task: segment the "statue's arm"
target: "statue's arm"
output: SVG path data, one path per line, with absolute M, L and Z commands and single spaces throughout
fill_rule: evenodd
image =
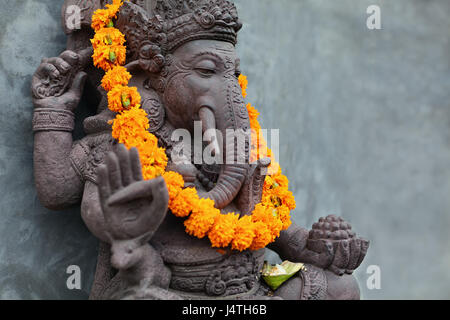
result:
M 72 134 L 75 123 L 74 111 L 80 100 L 86 77 L 86 73 L 77 71 L 81 58 L 76 52 L 66 51 L 58 57 L 44 59 L 33 76 L 32 83 L 34 110 L 33 122 L 34 140 L 34 168 L 35 182 L 39 198 L 43 204 L 50 209 L 59 210 L 80 202 L 83 190 L 83 183 L 71 163 L 70 157 L 73 143 Z
M 54 131 L 40 131 L 35 133 L 34 142 L 34 169 L 35 183 L 39 199 L 44 206 L 52 210 L 60 210 L 79 203 L 82 196 L 84 184 L 76 170 L 72 165 L 70 157 L 72 152 L 72 132 Z
M 275 251 L 280 257 L 283 260 L 295 261 L 300 259 L 301 256 L 307 245 L 307 241 L 309 236 L 309 231 L 306 229 L 298 226 L 294 223 L 287 230 L 280 232 L 280 237 L 276 239 L 276 241 L 269 245 L 269 249 Z
M 350 274 L 361 264 L 366 255 L 369 245 L 369 241 L 358 237 L 351 230 L 351 226 L 341 218 L 332 216 L 320 219 L 318 223 L 314 224 L 312 232 L 300 227 L 293 223 L 288 230 L 281 232 L 280 236 L 269 248 L 278 253 L 281 259 L 296 262 L 308 263 L 324 269 L 329 269 L 340 276 L 345 273 Z

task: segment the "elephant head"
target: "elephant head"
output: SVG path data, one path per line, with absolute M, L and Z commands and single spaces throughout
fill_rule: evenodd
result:
M 131 58 L 145 74 L 147 89 L 151 89 L 158 97 L 160 104 L 164 109 L 165 119 L 174 129 L 185 129 L 193 133 L 195 121 L 201 122 L 205 140 L 209 143 L 213 155 L 221 162 L 221 169 L 215 186 L 206 194 L 200 195 L 214 200 L 217 208 L 222 209 L 234 200 L 243 186 L 248 170 L 250 126 L 248 113 L 244 103 L 238 80 L 240 74 L 239 63 L 235 48 L 238 32 L 242 26 L 238 19 L 236 8 L 231 2 L 225 0 L 171 1 L 147 0 L 140 5 L 125 2 L 117 22 L 118 26 L 126 36 Z M 237 143 L 236 133 L 245 139 L 243 143 Z M 177 2 L 184 2 L 181 7 Z
M 244 103 L 238 80 L 239 72 L 239 64 L 234 45 L 227 42 L 214 40 L 196 40 L 187 43 L 176 49 L 171 56 L 171 62 L 163 96 L 167 119 L 176 128 L 182 128 L 194 132 L 194 121 L 201 121 L 205 141 L 210 144 L 213 153 L 223 165 L 216 186 L 205 196 L 215 201 L 217 208 L 224 208 L 237 196 L 244 182 L 248 169 L 249 148 L 248 137 L 244 134 L 250 130 L 249 116 Z M 242 146 L 238 144 L 237 136 L 242 132 L 244 139 Z

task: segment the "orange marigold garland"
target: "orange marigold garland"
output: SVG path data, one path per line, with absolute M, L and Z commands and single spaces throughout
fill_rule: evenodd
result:
M 260 133 L 261 127 L 258 121 L 259 112 L 249 104 L 247 105 L 252 133 L 252 147 L 251 162 L 256 161 L 264 157 L 271 157 L 272 163 L 265 181 L 261 203 L 257 205 L 252 215 L 240 217 L 236 213 L 224 214 L 215 208 L 213 200 L 199 198 L 197 191 L 192 188 L 184 188 L 183 176 L 175 172 L 166 172 L 168 159 L 165 150 L 159 147 L 157 138 L 149 132 L 149 122 L 147 113 L 140 106 L 141 98 L 136 87 L 128 87 L 131 75 L 124 66 L 126 58 L 125 36 L 114 26 L 114 20 L 123 4 L 123 0 L 113 0 L 113 4 L 107 4 L 105 9 L 96 10 L 92 18 L 92 27 L 96 33 L 91 41 L 94 49 L 93 59 L 94 65 L 104 70 L 106 74 L 102 80 L 102 86 L 108 93 L 108 108 L 118 114 L 112 122 L 112 136 L 128 148 L 136 147 L 139 151 L 144 180 L 148 180 L 161 176 L 165 179 L 169 194 L 169 208 L 175 216 L 186 219 L 184 223 L 187 233 L 198 238 L 208 237 L 213 247 L 221 248 L 228 247 L 238 251 L 262 249 L 279 237 L 281 231 L 291 226 L 290 211 L 295 209 L 295 200 L 288 188 L 288 180 L 283 174 L 266 142 Z M 241 74 L 239 81 L 243 96 L 247 95 L 246 91 L 248 83 L 247 78 Z

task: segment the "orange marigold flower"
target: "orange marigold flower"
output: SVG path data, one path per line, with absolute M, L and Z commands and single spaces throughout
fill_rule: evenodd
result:
M 92 22 L 91 26 L 95 31 L 99 31 L 100 29 L 105 27 L 111 20 L 111 15 L 109 11 L 110 10 L 103 9 L 99 9 L 95 11 L 93 16 L 92 17 Z
M 125 67 L 121 66 L 115 66 L 115 67 L 108 71 L 105 75 L 102 80 L 102 87 L 107 91 L 114 89 L 112 88 L 119 85 L 123 86 L 127 86 L 129 81 L 132 77 Z
M 277 207 L 278 215 L 283 224 L 283 229 L 281 230 L 286 230 L 290 227 L 292 223 L 290 213 L 291 210 L 287 207 L 284 205 L 278 208 Z
M 108 23 L 112 22 L 112 18 L 113 19 L 117 18 L 117 13 L 119 12 L 121 5 L 122 7 L 123 1 L 121 0 L 113 0 L 113 4 L 108 4 L 106 5 L 106 9 L 99 9 L 95 11 L 92 17 L 92 22 L 91 27 L 96 31 L 98 31 L 108 25 Z
M 214 207 L 214 201 L 209 199 L 200 199 L 196 205 L 189 219 L 185 221 L 186 232 L 190 235 L 194 236 L 201 239 L 205 237 L 208 233 L 219 216 L 221 211 Z
M 124 44 L 126 40 L 124 34 L 121 33 L 118 29 L 114 28 L 102 28 L 96 32 L 94 38 L 90 40 L 94 49 L 95 49 L 101 46 L 120 46 Z
M 159 176 L 157 168 L 152 166 L 144 166 L 143 164 L 142 168 L 142 172 L 143 178 L 145 181 L 151 180 Z
M 249 102 L 246 106 L 248 111 L 250 120 L 252 121 L 253 120 L 255 124 L 258 120 L 257 120 L 260 114 Z M 252 129 L 255 129 L 253 126 Z
M 149 147 L 147 143 L 144 143 L 142 149 L 137 148 L 140 152 L 140 156 L 143 172 L 144 180 L 149 180 L 163 175 L 167 166 L 167 161 L 168 161 L 165 149 L 156 146 L 150 151 L 146 151 Z M 150 137 L 150 135 L 156 139 L 153 134 L 147 133 Z
M 170 171 L 165 173 L 164 172 L 163 177 L 166 183 L 169 193 L 169 207 L 171 203 L 171 202 L 175 200 L 175 199 L 181 191 L 184 186 L 184 182 L 185 183 L 183 178 L 180 174 L 175 172 Z
M 270 217 L 268 217 L 268 212 L 263 204 L 260 203 L 256 205 L 254 210 L 252 214 L 252 218 L 253 222 L 257 222 L 258 221 L 266 223 Z
M 276 174 L 272 176 L 273 181 L 280 187 L 282 188 L 286 188 L 286 190 L 289 186 L 289 181 L 287 177 L 281 173 L 281 170 L 278 170 L 280 171 Z
M 238 79 L 240 85 L 242 90 L 242 94 L 244 98 L 248 95 L 247 94 L 246 90 L 248 85 L 248 81 L 246 76 L 241 74 Z
M 251 216 L 245 216 L 238 220 L 235 231 L 235 235 L 232 241 L 232 249 L 234 250 L 243 251 L 249 248 L 253 242 L 255 235 L 254 224 Z
M 254 222 L 255 237 L 250 247 L 250 250 L 258 250 L 264 248 L 270 243 L 271 243 L 272 236 L 270 231 L 266 225 L 262 222 Z
M 267 226 L 270 231 L 271 235 L 271 242 L 272 242 L 279 237 L 283 227 L 283 223 L 279 218 L 276 209 L 271 207 L 267 207 L 260 203 L 260 204 L 256 205 L 255 209 L 252 215 L 252 220 L 255 222 L 263 222 Z
M 217 218 L 208 235 L 210 240 L 213 247 L 226 247 L 230 244 L 233 239 L 237 225 L 238 220 L 240 216 L 234 213 L 228 214 L 222 214 Z
M 146 166 L 142 168 L 143 174 L 143 179 L 147 181 L 162 176 L 165 170 L 159 167 L 150 166 Z
M 289 191 L 290 190 L 286 191 L 285 196 L 282 200 L 283 204 L 291 210 L 295 210 L 296 208 L 296 203 L 295 198 L 292 193 L 293 192 Z
M 175 199 L 172 200 L 169 207 L 173 214 L 178 217 L 183 218 L 189 216 L 193 209 L 196 203 L 198 203 L 199 199 L 197 192 L 194 188 L 187 188 L 182 190 L 181 190 Z
M 95 66 L 104 70 L 107 71 L 114 67 L 114 66 L 121 65 L 125 64 L 126 58 L 126 47 L 122 45 L 100 45 L 96 48 L 94 48 L 94 52 L 92 57 L 94 62 Z
M 120 112 L 140 105 L 141 101 L 141 97 L 136 87 L 129 87 L 120 85 L 116 85 L 112 90 L 108 92 L 108 106 L 111 111 L 116 112 Z
M 168 159 L 166 151 L 164 148 L 158 148 L 156 152 L 155 153 L 155 165 L 159 167 L 163 167 L 164 171 L 164 173 L 167 167 Z
M 131 108 L 125 112 L 118 114 L 113 122 L 112 131 L 113 138 L 118 140 L 120 144 L 121 143 L 127 145 L 126 141 L 130 138 L 134 138 L 137 139 L 142 137 L 148 129 L 149 125 L 148 121 L 147 114 L 144 110 L 137 106 L 132 108 Z M 127 147 L 137 147 L 136 145 Z

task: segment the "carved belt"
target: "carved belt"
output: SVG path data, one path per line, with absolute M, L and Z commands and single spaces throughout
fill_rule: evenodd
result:
M 191 296 L 199 297 L 203 296 L 212 297 L 226 297 L 247 294 L 253 294 L 258 290 L 259 286 L 260 272 L 262 268 L 264 260 L 264 255 L 256 256 L 249 252 L 246 252 L 229 256 L 225 260 L 215 263 L 192 266 L 171 265 L 172 274 L 171 289 L 178 291 L 183 295 L 183 292 Z

